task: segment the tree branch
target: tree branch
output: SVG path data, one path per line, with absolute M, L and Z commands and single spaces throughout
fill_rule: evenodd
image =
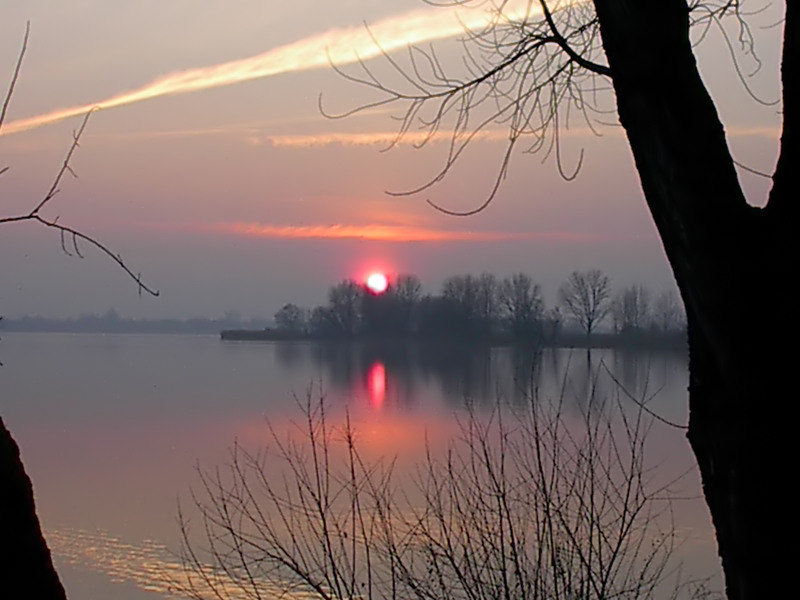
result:
M 22 46 L 18 56 L 13 75 L 0 112 L 0 128 L 1 130 L 6 117 L 7 111 L 20 73 L 23 60 L 26 53 L 30 30 L 30 22 L 27 22 Z
M 68 173 L 76 176 L 71 167 L 71 161 L 80 141 L 92 112 L 91 110 L 84 117 L 78 130 L 73 133 L 73 139 L 65 158 L 52 184 L 45 195 L 30 212 L 20 215 L 4 217 L 0 217 L 0 225 L 5 224 L 25 222 L 37 222 L 46 227 L 57 230 L 61 234 L 62 250 L 69 256 L 76 255 L 83 259 L 78 243 L 82 241 L 96 248 L 112 260 L 136 283 L 139 293 L 145 292 L 155 297 L 159 296 L 160 292 L 144 283 L 140 274 L 133 272 L 118 254 L 114 253 L 105 245 L 97 239 L 74 228 L 58 223 L 58 217 L 51 219 L 43 217 L 40 212 L 58 192 L 63 177 Z M 72 252 L 68 248 L 66 242 L 67 238 L 71 240 Z
M 73 140 L 58 172 L 52 184 L 45 195 L 34 207 L 30 212 L 20 215 L 4 217 L 0 217 L 0 225 L 30 221 L 34 221 L 60 232 L 61 237 L 62 249 L 69 256 L 75 255 L 84 258 L 77 243 L 81 240 L 98 249 L 114 261 L 137 284 L 139 293 L 145 292 L 153 296 L 159 296 L 159 291 L 146 285 L 141 279 L 141 275 L 133 272 L 118 254 L 113 253 L 109 248 L 95 238 L 71 227 L 58 224 L 58 217 L 51 219 L 41 216 L 40 212 L 52 199 L 58 192 L 62 180 L 67 173 L 77 177 L 71 166 L 73 156 L 78 147 L 93 110 L 86 113 L 78 130 L 73 133 Z M 30 22 L 27 22 L 22 46 L 17 59 L 11 82 L 5 96 L 0 113 L 0 128 L 1 130 L 21 71 L 22 62 L 27 51 L 30 30 Z M 66 238 L 71 238 L 72 252 L 67 249 Z M 0 175 L 4 174 L 10 167 L 0 168 Z
M 553 39 L 566 54 L 581 67 L 600 75 L 607 76 L 611 76 L 611 71 L 608 66 L 602 65 L 586 59 L 574 50 L 563 36 L 558 29 L 548 5 L 547 0 L 539 0 L 546 21 L 553 35 Z
M 420 147 L 447 134 L 449 141 L 443 166 L 422 184 L 391 195 L 417 194 L 441 182 L 469 145 L 492 125 L 507 129 L 508 139 L 493 185 L 474 208 L 462 211 L 446 209 L 436 202 L 427 200 L 433 207 L 448 214 L 465 216 L 481 212 L 490 204 L 506 174 L 511 151 L 523 137 L 530 141 L 524 152 L 544 152 L 545 159 L 554 154 L 560 174 L 567 180 L 576 175 L 563 169 L 559 130 L 569 128 L 571 112 L 580 115 L 591 130 L 595 130 L 592 114 L 601 110 L 595 105 L 596 93 L 605 86 L 596 84 L 597 75 L 610 76 L 610 67 L 591 61 L 590 57 L 600 52 L 598 21 L 590 5 L 569 5 L 554 12 L 545 0 L 538 0 L 543 12 L 515 20 L 503 14 L 505 2 L 497 2 L 492 20 L 479 30 L 465 29 L 463 69 L 461 75 L 446 73 L 433 48 L 410 47 L 407 65 L 382 49 L 379 40 L 373 39 L 385 62 L 398 77 L 399 85 L 390 85 L 363 62 L 359 63 L 360 72 L 347 72 L 332 64 L 333 69 L 346 79 L 383 94 L 377 101 L 358 106 L 341 114 L 331 114 L 320 103 L 320 111 L 327 117 L 338 118 L 380 106 L 396 105 L 401 107 L 395 144 L 415 128 L 424 134 L 423 140 L 414 146 Z M 467 0 L 455 0 L 435 5 L 468 5 Z M 560 31 L 566 27 L 569 32 L 565 37 Z

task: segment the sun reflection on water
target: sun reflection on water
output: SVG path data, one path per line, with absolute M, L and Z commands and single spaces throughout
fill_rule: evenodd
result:
M 164 598 L 179 599 L 187 598 L 244 600 L 252 598 L 252 594 L 242 588 L 241 582 L 236 582 L 225 573 L 208 567 L 203 569 L 204 576 L 213 582 L 213 589 L 194 572 L 190 571 L 178 555 L 154 540 L 144 540 L 138 543 L 130 543 L 103 531 L 89 531 L 71 528 L 47 529 L 46 538 L 56 562 L 89 569 L 95 572 L 105 574 L 112 582 L 132 584 L 142 590 L 157 594 Z M 297 586 L 276 586 L 273 581 L 256 580 L 259 590 L 266 597 L 280 597 L 289 600 L 306 600 L 316 596 L 304 591 L 290 588 Z
M 384 364 L 379 361 L 375 361 L 370 367 L 367 373 L 367 387 L 368 395 L 371 405 L 377 408 L 383 405 L 386 397 L 386 370 Z

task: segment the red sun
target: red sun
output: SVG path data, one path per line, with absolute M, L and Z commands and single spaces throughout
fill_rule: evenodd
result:
M 369 275 L 366 280 L 366 285 L 369 290 L 376 294 L 381 294 L 386 291 L 388 284 L 388 280 L 385 274 L 378 272 Z

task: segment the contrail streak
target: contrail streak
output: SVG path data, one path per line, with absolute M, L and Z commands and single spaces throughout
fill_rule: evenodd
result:
M 423 9 L 384 19 L 371 26 L 368 32 L 365 27 L 338 28 L 269 50 L 259 55 L 206 67 L 185 70 L 163 76 L 137 89 L 115 95 L 104 100 L 82 105 L 58 109 L 48 113 L 7 123 L 0 134 L 5 135 L 24 131 L 82 114 L 94 109 L 107 109 L 163 96 L 186 93 L 234 84 L 284 73 L 308 70 L 329 66 L 330 61 L 339 66 L 365 60 L 412 45 L 456 36 L 467 30 L 478 30 L 489 25 L 498 18 L 496 13 L 485 10 L 461 10 Z M 517 20 L 537 12 L 525 0 L 517 0 L 504 7 L 502 19 Z

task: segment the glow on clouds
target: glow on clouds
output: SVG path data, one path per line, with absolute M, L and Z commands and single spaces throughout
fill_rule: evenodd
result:
M 94 109 L 106 109 L 164 96 L 191 92 L 229 85 L 280 74 L 326 67 L 332 62 L 338 66 L 365 60 L 412 45 L 457 36 L 466 30 L 478 30 L 491 24 L 498 16 L 495 12 L 483 9 L 429 9 L 417 10 L 384 19 L 370 26 L 370 32 L 364 26 L 332 29 L 251 57 L 210 66 L 188 69 L 163 76 L 137 89 L 112 96 L 106 99 L 82 105 L 58 109 L 44 114 L 7 123 L 0 134 L 5 135 L 31 129 L 89 112 Z M 522 0 L 514 0 L 503 7 L 502 19 L 519 20 L 527 15 L 538 14 L 539 9 Z
M 335 224 L 331 225 L 287 226 L 251 223 L 236 223 L 220 227 L 223 231 L 240 235 L 260 237 L 305 239 L 313 238 L 322 239 L 358 239 L 376 241 L 403 242 L 494 241 L 520 238 L 518 234 L 492 232 L 455 231 L 400 225 L 369 224 L 361 225 Z
M 419 242 L 500 241 L 541 239 L 545 240 L 578 242 L 606 240 L 603 236 L 580 232 L 561 231 L 516 233 L 492 231 L 462 231 L 403 225 L 363 224 L 306 225 L 302 226 L 253 223 L 227 223 L 210 226 L 211 229 L 223 233 L 246 236 L 272 238 L 315 239 L 354 239 L 390 242 Z

